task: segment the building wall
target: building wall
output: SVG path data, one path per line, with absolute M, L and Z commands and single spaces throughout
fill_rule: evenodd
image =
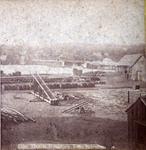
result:
M 146 67 L 145 62 L 146 60 L 143 55 L 138 62 L 131 68 L 131 79 L 134 80 L 142 81 L 146 81 Z
M 128 110 L 128 137 L 130 150 L 134 150 L 135 146 L 139 144 L 137 141 L 139 132 L 137 129 L 136 122 L 134 121 L 146 121 L 146 107 L 140 100 L 136 100 L 138 101 Z
M 117 66 L 117 70 L 116 68 L 117 72 L 125 73 L 126 70 L 128 70 L 128 66 L 124 66 L 120 65 L 122 66 Z
M 87 63 L 86 66 L 88 69 L 100 69 L 98 70 L 102 69 L 103 71 L 106 70 L 113 71 L 117 71 L 118 73 L 118 67 L 113 65 L 106 65 L 102 64 L 104 65 L 100 64 L 97 64 Z
M 143 77 L 143 81 L 145 81 L 146 83 L 146 56 L 145 54 L 144 65 L 144 70 Z

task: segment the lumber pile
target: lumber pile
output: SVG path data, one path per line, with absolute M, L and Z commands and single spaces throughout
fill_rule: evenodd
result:
M 16 110 L 12 108 L 7 108 L 7 107 L 5 108 L 1 108 L 1 116 L 2 128 L 4 128 L 4 129 L 8 127 L 8 126 L 15 125 L 26 122 L 34 122 L 36 121 L 24 115 Z
M 74 106 L 71 107 L 63 111 L 62 113 L 76 113 L 76 112 L 81 114 L 86 113 L 94 113 L 94 111 L 92 111 L 92 109 L 88 106 L 90 105 L 90 101 L 88 100 L 84 100 Z

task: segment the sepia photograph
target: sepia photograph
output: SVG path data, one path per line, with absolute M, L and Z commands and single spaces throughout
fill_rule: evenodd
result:
M 1 150 L 86 150 L 146 150 L 146 67 L 145 34 L 144 14 L 144 0 L 22 0 L 0 0 L 0 89 L 1 111 Z

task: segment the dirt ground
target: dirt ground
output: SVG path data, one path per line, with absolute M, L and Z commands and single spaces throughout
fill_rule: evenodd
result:
M 61 113 L 65 110 L 78 103 L 80 100 L 69 101 L 61 102 L 59 106 L 50 106 L 49 103 L 36 101 L 36 98 L 28 91 L 23 92 L 14 91 L 4 92 L 2 95 L 2 106 L 8 106 L 16 109 L 25 115 L 37 121 L 34 123 L 23 123 L 18 125 L 12 126 L 6 130 L 2 130 L 2 140 L 3 150 L 8 149 L 16 149 L 16 145 L 19 143 L 82 143 L 96 143 L 105 146 L 109 145 L 113 145 L 119 149 L 127 149 L 127 119 L 125 111 L 129 104 L 127 102 L 127 91 L 130 91 L 131 104 L 138 97 L 140 93 L 146 93 L 146 89 L 142 89 L 138 91 L 135 91 L 131 89 L 105 89 L 93 88 L 95 89 L 80 89 L 62 90 L 58 90 L 58 92 L 70 94 L 78 96 L 82 99 L 89 100 L 89 106 L 95 113 L 91 115 L 93 116 L 82 114 Z

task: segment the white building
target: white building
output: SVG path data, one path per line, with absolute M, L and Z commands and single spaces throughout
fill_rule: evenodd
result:
M 144 55 L 140 54 L 132 54 L 130 55 L 126 55 L 122 57 L 118 64 L 119 68 L 119 70 L 125 72 L 123 71 L 127 71 L 128 75 L 129 73 L 129 78 L 133 80 L 144 81 L 146 81 L 146 57 L 145 59 Z
M 86 66 L 85 64 L 86 68 L 93 69 L 95 69 L 105 71 L 113 72 L 117 70 L 117 67 L 118 63 L 113 61 L 112 59 L 108 58 L 104 58 L 103 61 L 98 61 L 86 62 Z

